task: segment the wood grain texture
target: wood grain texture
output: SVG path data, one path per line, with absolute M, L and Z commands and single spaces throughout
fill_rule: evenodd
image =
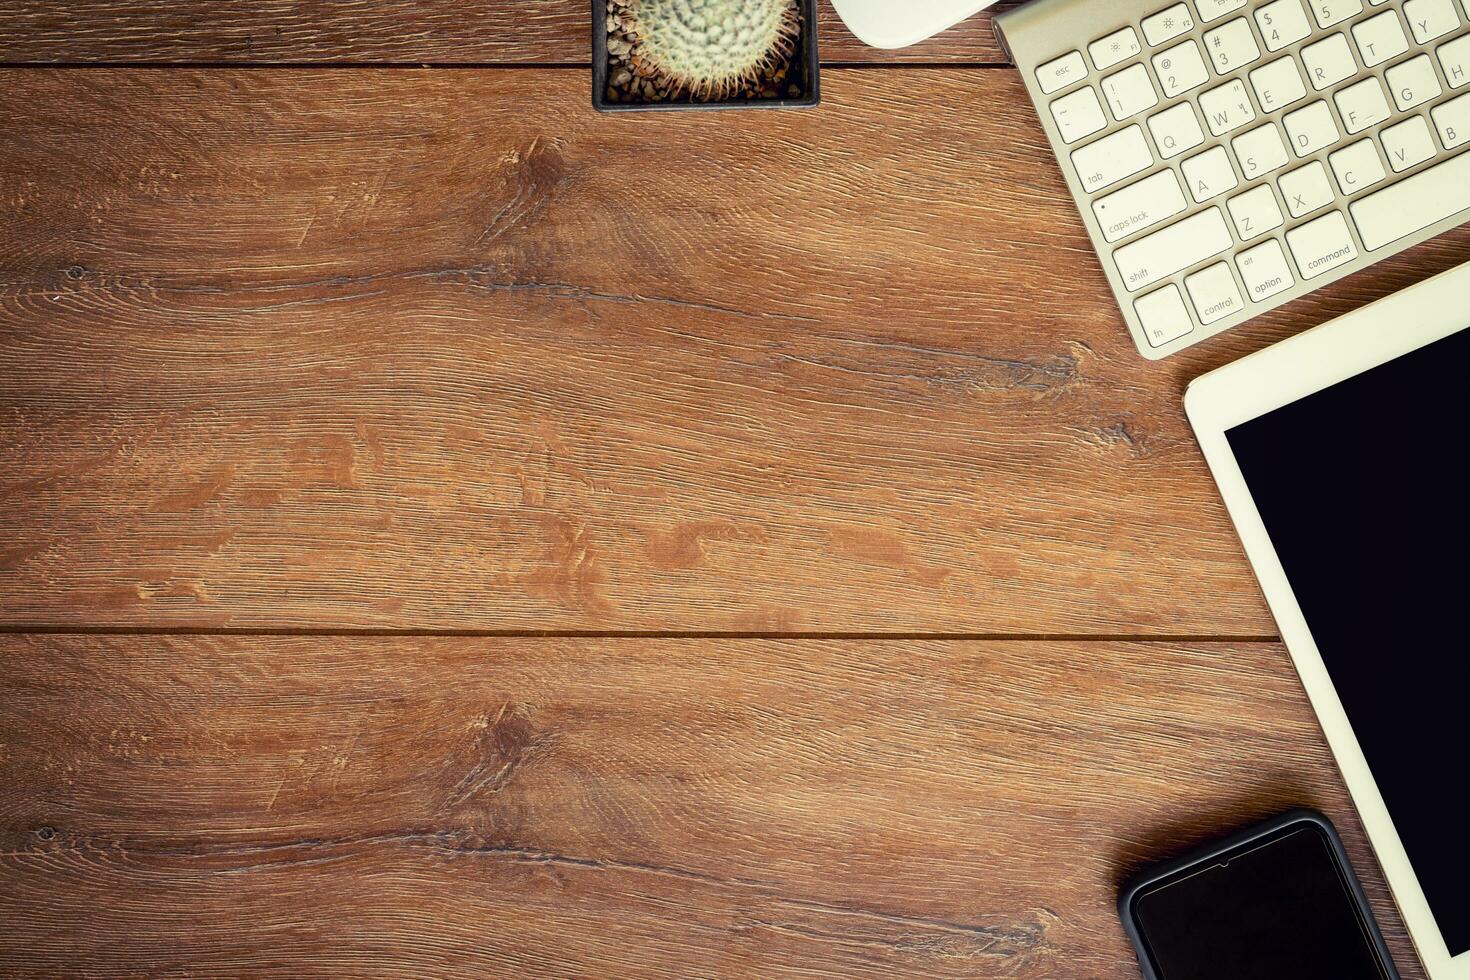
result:
M 252 64 L 330 62 L 420 64 L 588 64 L 590 57 L 589 4 L 578 0 L 416 0 L 412 3 L 386 3 L 381 0 L 253 0 L 249 3 L 197 0 L 0 0 L 0 63 L 191 63 Z M 987 11 L 919 45 L 890 52 L 871 48 L 854 38 L 825 0 L 819 4 L 819 40 L 823 61 L 841 63 L 1008 63 L 994 35 Z M 1014 5 L 1008 0 L 995 9 Z
M 698 976 L 1119 978 L 1137 976 L 1113 907 L 1117 883 L 1143 861 L 1292 804 L 1319 805 L 1339 824 L 1408 977 L 1419 977 L 1370 855 L 1282 649 L 1268 644 L 395 638 L 5 637 L 0 639 L 0 972 L 6 975 L 171 976 Z
M 1181 357 L 1149 364 L 1134 351 L 1016 79 L 1009 71 L 831 71 L 828 104 L 813 112 L 598 117 L 585 104 L 584 78 L 576 71 L 29 71 L 4 72 L 0 92 L 8 127 L 0 168 L 0 623 L 560 630 L 847 631 L 1271 635 L 1274 631 L 1179 408 L 1186 378 L 1470 256 L 1464 229 Z

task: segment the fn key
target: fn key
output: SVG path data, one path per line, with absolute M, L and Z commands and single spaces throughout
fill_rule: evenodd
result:
M 1149 344 L 1154 347 L 1160 347 L 1192 331 L 1193 323 L 1185 301 L 1176 285 L 1171 284 L 1142 297 L 1135 302 L 1135 310 Z

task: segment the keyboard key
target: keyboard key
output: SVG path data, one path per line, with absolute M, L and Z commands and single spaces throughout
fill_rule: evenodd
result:
M 1225 148 L 1218 146 L 1183 162 L 1182 170 L 1195 202 L 1202 202 L 1233 189 L 1239 184 Z
M 1408 50 L 1408 41 L 1397 13 L 1391 9 L 1354 25 L 1351 30 L 1366 68 L 1372 67 L 1397 57 Z
M 1204 136 L 1192 104 L 1186 101 L 1150 117 L 1147 123 L 1157 148 L 1163 159 L 1168 159 L 1204 143 Z
M 1258 9 L 1255 14 L 1258 27 L 1269 51 L 1277 51 L 1307 37 L 1311 29 L 1300 0 L 1277 0 Z
M 1135 291 L 1175 274 L 1199 262 L 1230 249 L 1234 243 L 1220 208 L 1212 207 L 1117 249 L 1113 257 L 1126 288 Z
M 1187 334 L 1193 330 L 1193 321 L 1177 286 L 1171 284 L 1136 300 L 1134 307 L 1145 336 L 1151 346 L 1158 347 Z
M 1041 91 L 1046 94 L 1051 94 L 1087 76 L 1087 67 L 1080 53 L 1073 51 L 1039 67 L 1036 72 Z
M 1200 14 L 1201 22 L 1208 23 L 1245 6 L 1246 0 L 1196 0 L 1196 4 Z
M 1284 220 L 1271 187 L 1266 183 L 1228 200 L 1227 206 L 1238 237 L 1244 242 L 1283 225 Z
M 1102 90 L 1115 119 L 1120 122 L 1127 121 L 1137 114 L 1158 104 L 1158 97 L 1145 67 L 1140 63 L 1102 80 Z
M 1187 209 L 1185 199 L 1174 172 L 1166 169 L 1094 202 L 1093 209 L 1106 241 L 1113 242 L 1158 223 Z
M 1349 134 L 1356 133 L 1385 121 L 1390 115 L 1387 99 L 1380 82 L 1376 78 L 1368 77 L 1335 93 L 1334 98 L 1342 121 Z
M 1195 26 L 1188 7 L 1183 2 L 1170 7 L 1143 20 L 1141 25 L 1146 39 L 1150 45 L 1158 45 L 1193 30 Z
M 1223 261 L 1185 278 L 1185 285 L 1203 326 L 1242 310 L 1244 305 L 1229 266 Z
M 1107 123 L 1095 91 L 1090 85 L 1051 102 L 1050 110 L 1064 142 L 1070 144 L 1104 129 Z
M 1278 181 L 1278 186 L 1286 203 L 1288 211 L 1292 217 L 1300 217 L 1329 204 L 1334 200 L 1335 193 L 1321 162 L 1313 161 L 1305 166 L 1281 176 Z
M 1344 34 L 1335 34 L 1325 40 L 1303 48 L 1300 53 L 1308 71 L 1308 75 L 1314 88 L 1319 91 L 1329 87 L 1357 73 L 1358 67 L 1354 60 Z
M 1199 104 L 1213 135 L 1219 136 L 1252 122 L 1256 115 L 1244 85 L 1238 78 L 1200 95 Z
M 1431 109 L 1431 114 L 1441 142 L 1446 150 L 1454 150 L 1470 141 L 1470 92 Z
M 1090 194 L 1151 167 L 1154 161 L 1140 126 L 1133 125 L 1098 140 L 1073 152 L 1070 157 L 1085 190 Z
M 1253 180 L 1285 165 L 1290 158 L 1277 126 L 1270 122 L 1233 139 L 1232 145 L 1239 167 L 1246 180 Z
M 1402 7 L 1416 41 L 1423 44 L 1443 36 L 1455 30 L 1460 22 L 1450 0 L 1407 0 Z
M 1134 28 L 1126 27 L 1089 44 L 1088 51 L 1097 70 L 1104 70 L 1138 55 L 1142 50 Z
M 1286 232 L 1286 240 L 1303 278 L 1310 279 L 1355 260 L 1359 255 L 1342 212 L 1334 211 Z
M 1154 56 L 1152 61 L 1166 98 L 1172 98 L 1205 83 L 1209 75 L 1195 40 L 1188 40 Z
M 1352 203 L 1351 210 L 1365 248 L 1372 251 L 1470 208 L 1470 154 L 1460 154 Z
M 1330 110 L 1323 100 L 1286 115 L 1283 119 L 1291 144 L 1298 157 L 1306 157 L 1338 141 L 1340 135 Z
M 1361 0 L 1311 0 L 1310 4 L 1319 28 L 1326 29 L 1352 17 L 1363 10 Z
M 1217 73 L 1224 75 L 1259 58 L 1260 52 L 1248 22 L 1243 16 L 1203 35 L 1205 44 Z
M 1353 194 L 1383 180 L 1386 174 L 1374 143 L 1371 139 L 1363 139 L 1329 155 L 1329 162 L 1336 176 L 1339 187 L 1344 195 Z
M 1436 52 L 1446 79 L 1451 89 L 1456 89 L 1470 83 L 1470 35 L 1466 35 L 1455 40 L 1444 44 L 1438 48 Z
M 1286 57 L 1250 72 L 1249 78 L 1263 112 L 1270 113 L 1296 102 L 1305 97 L 1306 89 L 1295 59 Z
M 1415 116 L 1382 131 L 1379 135 L 1391 168 L 1396 172 L 1402 172 L 1434 156 L 1436 149 L 1427 123 L 1423 117 Z
M 1235 260 L 1247 292 L 1252 301 L 1259 302 L 1294 285 L 1294 278 L 1279 241 L 1272 239 L 1238 254 Z
M 1442 90 L 1430 59 L 1426 53 L 1389 69 L 1384 76 L 1398 110 L 1405 111 L 1439 96 Z

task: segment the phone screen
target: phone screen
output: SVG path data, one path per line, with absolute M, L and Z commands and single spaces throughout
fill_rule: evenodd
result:
M 1313 824 L 1296 824 L 1285 828 L 1280 836 L 1255 841 L 1204 866 L 1162 880 L 1133 898 L 1134 920 L 1160 980 L 1384 980 L 1386 975 L 1357 903 L 1325 832 Z

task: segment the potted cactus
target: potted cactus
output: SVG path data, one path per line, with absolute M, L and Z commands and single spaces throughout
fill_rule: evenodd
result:
M 592 0 L 593 30 L 593 105 L 600 110 L 813 106 L 819 101 L 815 0 Z

